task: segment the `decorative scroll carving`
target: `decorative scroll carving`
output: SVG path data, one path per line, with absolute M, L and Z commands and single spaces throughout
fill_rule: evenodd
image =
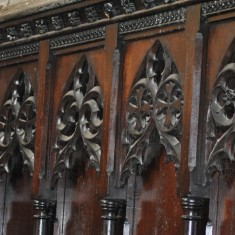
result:
M 57 114 L 57 139 L 56 141 L 57 157 L 52 176 L 51 187 L 55 187 L 57 182 L 60 177 L 64 168 L 71 169 L 76 161 L 84 161 L 84 151 L 85 149 L 89 156 L 89 164 L 95 167 L 98 172 L 100 169 L 101 145 L 101 135 L 103 116 L 103 100 L 100 87 L 92 67 L 85 58 L 83 58 L 72 74 L 73 78 L 72 84 L 64 96 L 61 101 L 59 110 Z
M 130 93 L 127 105 L 126 116 L 126 132 L 124 142 L 127 146 L 127 154 L 122 169 L 120 183 L 123 187 L 128 178 L 132 174 L 140 174 L 143 169 L 150 163 L 152 158 L 156 156 L 160 143 L 165 147 L 167 157 L 167 161 L 173 161 L 178 169 L 181 150 L 181 124 L 183 105 L 183 94 L 179 75 L 175 66 L 164 46 L 159 42 L 157 42 L 148 53 L 146 61 L 144 64 L 145 68 L 141 76 L 136 78 Z
M 160 27 L 165 25 L 177 23 L 181 23 L 185 21 L 186 13 L 186 12 L 185 8 L 180 8 L 180 9 L 168 11 L 162 13 L 158 13 L 154 15 L 148 16 L 147 16 L 133 20 L 126 21 L 119 24 L 119 31 L 121 34 L 130 33 L 136 31 L 140 31 L 144 29 L 147 29 L 155 27 Z
M 217 0 L 215 1 L 208 1 L 204 3 L 202 3 L 202 14 L 204 15 L 208 15 L 216 13 L 223 11 L 230 10 L 234 8 L 235 6 L 235 0 Z
M 5 102 L 2 107 L 0 113 L 0 172 L 7 171 L 5 172 L 10 172 L 11 168 L 10 163 L 15 156 L 19 154 L 18 151 L 19 149 L 23 160 L 23 165 L 26 166 L 31 174 L 33 173 L 34 163 L 34 143 L 36 119 L 36 106 L 32 88 L 30 83 L 26 76 L 22 73 L 14 79 L 10 89 L 10 93 L 7 97 Z
M 235 131 L 235 81 L 234 83 L 235 69 L 234 56 L 232 56 L 227 62 L 218 75 L 212 94 L 212 96 L 208 111 L 207 126 L 207 146 L 208 166 L 208 173 L 211 174 L 213 173 L 215 169 L 222 171 L 223 161 L 226 157 L 233 162 L 235 160 L 234 155 Z M 229 50 L 225 57 L 226 59 L 231 50 Z M 231 47 L 235 48 L 234 47 L 234 41 Z

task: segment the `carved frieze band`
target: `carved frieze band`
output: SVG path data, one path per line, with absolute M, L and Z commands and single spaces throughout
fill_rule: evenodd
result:
M 35 43 L 30 43 L 22 45 L 12 47 L 0 50 L 0 60 L 4 60 L 14 58 L 23 56 L 31 54 L 34 54 L 39 52 L 39 43 L 37 42 L 33 42 Z
M 233 161 L 235 160 L 234 152 L 235 144 L 234 146 L 235 140 L 235 82 L 234 78 L 235 74 L 235 59 L 234 55 L 235 49 L 235 43 L 234 40 L 224 58 L 227 60 L 223 62 L 221 70 L 218 75 L 213 90 L 210 104 L 208 109 L 207 124 L 207 137 L 206 141 L 207 145 L 207 150 L 208 164 L 207 169 L 210 176 L 215 170 L 223 171 L 223 161 L 226 159 Z
M 34 142 L 36 126 L 36 107 L 34 94 L 30 83 L 26 76 L 23 72 L 20 72 L 12 82 L 8 90 L 10 91 L 5 101 L 0 110 L 0 173 L 5 172 L 10 172 L 17 164 L 17 167 L 22 166 L 26 166 L 31 175 L 33 173 L 34 165 Z M 19 162 L 19 154 L 23 160 Z
M 126 146 L 126 157 L 121 172 L 120 185 L 124 186 L 128 178 L 132 174 L 140 174 L 157 154 L 159 153 L 161 143 L 165 148 L 167 156 L 167 161 L 173 161 L 177 169 L 179 166 L 181 150 L 181 138 L 183 103 L 183 94 L 180 77 L 178 73 L 175 65 L 164 46 L 158 41 L 157 41 L 147 54 L 147 58 L 143 63 L 145 69 L 141 68 L 140 76 L 136 78 L 129 95 L 126 113 L 126 130 L 123 136 L 123 142 Z
M 57 120 L 56 124 L 57 136 L 55 148 L 56 149 L 57 157 L 53 171 L 51 182 L 51 187 L 55 188 L 58 180 L 61 176 L 64 169 L 70 169 L 77 163 L 83 164 L 87 160 L 91 166 L 95 167 L 98 172 L 100 169 L 101 145 L 101 135 L 103 119 L 103 98 L 101 88 L 98 83 L 98 81 L 92 66 L 85 57 L 83 57 L 72 73 L 72 83 L 61 100 L 59 109 L 57 115 Z
M 186 9 L 184 8 L 180 8 L 180 9 L 168 11 L 162 13 L 158 13 L 153 15 L 140 18 L 128 21 L 122 22 L 119 25 L 119 32 L 122 34 L 128 33 L 136 31 L 140 31 L 144 29 L 149 29 L 151 28 L 164 26 L 170 24 L 178 23 L 182 23 L 185 21 L 186 15 Z
M 28 38 L 33 36 L 46 34 L 50 32 L 54 32 L 75 27 L 79 29 L 82 25 L 102 20 L 107 20 L 118 15 L 126 14 L 130 14 L 136 11 L 140 10 L 144 8 L 150 8 L 161 5 L 172 4 L 175 0 L 156 1 L 150 0 L 139 0 L 138 7 L 136 5 L 135 7 L 136 1 L 128 0 L 123 0 L 119 2 L 116 1 L 102 2 L 84 7 L 79 8 L 78 4 L 75 5 L 73 10 L 68 11 L 60 13 L 56 15 L 49 15 L 42 18 L 37 18 L 31 21 L 25 22 L 18 25 L 16 24 L 6 27 L 0 27 L 0 44 L 5 42 L 14 41 L 19 39 Z M 156 26 L 163 24 L 170 23 L 175 21 L 182 20 L 182 12 L 177 12 L 177 10 L 167 10 L 170 12 L 159 14 L 154 17 L 148 17 L 145 19 L 140 20 L 142 23 L 142 28 L 148 27 L 152 24 Z M 128 22 L 119 29 L 122 29 L 129 26 L 129 27 L 133 28 L 135 23 L 134 22 Z M 153 22 L 147 22 L 153 20 Z M 136 22 L 138 23 L 138 19 Z
M 213 1 L 207 1 L 203 3 L 202 4 L 202 15 L 209 15 L 213 14 L 220 13 L 223 11 L 226 11 L 231 10 L 235 8 L 235 0 L 215 0 Z
M 64 47 L 87 42 L 96 40 L 101 39 L 103 39 L 105 36 L 105 27 L 100 27 L 93 29 L 76 33 L 58 37 L 50 40 L 50 48 L 52 49 Z

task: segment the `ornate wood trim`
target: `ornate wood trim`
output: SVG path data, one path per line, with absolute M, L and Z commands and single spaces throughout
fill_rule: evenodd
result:
M 67 35 L 54 38 L 50 40 L 50 48 L 52 49 L 56 49 L 64 47 L 70 46 L 87 42 L 91 41 L 104 39 L 105 35 L 105 27 L 100 27 L 92 29 L 77 33 Z
M 30 43 L 22 45 L 11 47 L 4 49 L 0 50 L 0 61 L 2 60 L 13 59 L 11 58 L 21 57 L 26 55 L 35 54 L 39 52 L 39 43 L 37 42 L 32 42 L 34 43 Z
M 149 51 L 146 58 L 143 63 L 144 67 L 139 74 L 134 81 L 128 100 L 126 114 L 126 132 L 124 136 L 123 142 L 126 146 L 127 151 L 125 160 L 122 168 L 120 180 L 120 185 L 124 186 L 127 180 L 131 174 L 140 174 L 141 172 L 159 152 L 159 145 L 162 144 L 165 148 L 167 156 L 167 161 L 173 161 L 177 169 L 179 166 L 181 150 L 181 132 L 182 126 L 181 122 L 183 109 L 183 93 L 181 85 L 181 80 L 175 65 L 165 47 L 158 41 L 157 41 Z
M 129 0 L 122 0 L 120 3 L 116 1 L 102 2 L 94 3 L 88 6 L 83 4 L 74 4 L 74 8 L 70 6 L 69 10 L 52 14 L 53 15 L 44 14 L 44 16 L 35 16 L 29 21 L 26 17 L 20 24 L 16 20 L 6 26 L 2 22 L 2 27 L 0 24 L 0 44 L 9 43 L 15 41 L 22 41 L 31 39 L 40 38 L 44 35 L 44 37 L 50 37 L 59 35 L 59 31 L 64 33 L 74 31 L 81 31 L 78 33 L 71 34 L 67 36 L 57 38 L 54 40 L 60 40 L 59 46 L 63 45 L 63 41 L 69 41 L 71 42 L 66 44 L 73 44 L 77 42 L 86 41 L 83 37 L 87 36 L 89 40 L 93 40 L 96 38 L 100 38 L 99 32 L 101 25 L 97 29 L 97 25 L 107 23 L 121 21 L 119 30 L 122 34 L 143 29 L 164 26 L 166 25 L 184 22 L 185 18 L 185 8 L 179 8 L 175 10 L 167 9 L 167 6 L 171 6 L 175 1 L 166 1 L 162 3 L 150 0 L 145 0 L 143 1 L 139 0 L 138 7 L 136 9 L 134 2 Z M 150 16 L 138 18 L 138 13 L 133 20 L 128 20 L 123 22 L 123 19 L 129 18 L 124 16 L 128 13 L 128 16 L 134 12 L 137 13 L 146 8 L 148 9 L 156 7 L 157 14 Z M 88 31 L 85 31 L 81 28 L 87 27 L 88 23 L 93 28 Z M 160 12 L 161 7 L 164 9 Z M 57 46 L 53 45 L 53 49 Z M 112 21 L 111 18 L 115 18 Z
M 71 75 L 73 81 L 66 93 L 61 100 L 59 109 L 57 115 L 57 124 L 56 128 L 57 132 L 57 136 L 55 148 L 57 152 L 57 158 L 55 163 L 51 180 L 51 187 L 55 188 L 58 180 L 61 176 L 63 170 L 72 168 L 77 161 L 82 163 L 85 159 L 88 152 L 89 164 L 95 167 L 98 172 L 100 169 L 101 145 L 101 136 L 103 117 L 103 106 L 104 108 L 102 92 L 92 66 L 84 56 L 75 68 Z
M 179 9 L 167 11 L 148 16 L 143 17 L 127 21 L 121 22 L 119 26 L 119 34 L 123 34 L 140 31 L 153 28 L 156 27 L 160 27 L 172 24 L 184 23 L 186 16 L 186 9 L 184 8 L 179 8 Z
M 202 14 L 203 16 L 207 16 L 215 14 L 221 14 L 221 12 L 223 12 L 233 10 L 235 9 L 235 0 L 216 0 L 212 1 L 207 1 L 203 3 L 202 4 Z
M 235 59 L 234 55 L 235 49 L 235 40 L 234 40 L 227 51 L 223 61 L 213 89 L 210 104 L 208 109 L 207 122 L 207 137 L 206 141 L 207 147 L 207 151 L 206 155 L 208 156 L 207 172 L 210 176 L 216 170 L 223 171 L 223 162 L 226 158 L 232 161 L 235 160 L 234 156 L 235 128 L 235 95 L 234 91 L 235 87 L 234 79 L 235 73 Z
M 22 166 L 26 166 L 30 173 L 33 174 L 34 166 L 34 143 L 36 127 L 36 106 L 34 94 L 32 87 L 28 79 L 26 74 L 21 70 L 19 70 L 13 79 L 9 86 L 8 93 L 6 96 L 5 101 L 1 108 L 0 117 L 0 173 L 5 172 L 10 172 L 14 166 L 14 159 L 18 158 L 19 154 L 21 155 L 22 159 Z

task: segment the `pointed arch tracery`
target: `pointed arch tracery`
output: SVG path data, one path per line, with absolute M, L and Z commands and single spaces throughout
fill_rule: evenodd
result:
M 124 186 L 131 174 L 140 174 L 143 169 L 148 165 L 159 150 L 160 143 L 165 147 L 168 162 L 173 161 L 177 169 L 179 167 L 181 148 L 181 136 L 183 104 L 183 94 L 180 76 L 175 64 L 171 58 L 164 45 L 158 40 L 149 51 L 133 83 L 128 99 L 126 111 L 126 132 L 125 136 L 126 152 L 126 156 L 122 168 L 120 180 L 120 185 Z
M 232 161 L 235 160 L 234 154 L 235 154 L 235 98 L 235 40 L 233 40 L 226 53 L 222 62 L 214 85 L 210 102 L 208 109 L 207 120 L 207 139 L 206 137 L 207 151 L 206 153 L 207 157 L 207 173 L 211 176 L 215 170 L 223 171 L 223 163 L 225 159 Z
M 7 90 L 7 94 L 5 97 L 4 102 L 0 110 L 0 173 L 6 172 L 10 173 L 15 166 L 14 162 L 19 162 L 19 155 L 22 160 L 22 167 L 26 166 L 31 175 L 33 174 L 34 168 L 34 145 L 36 126 L 36 104 L 33 89 L 29 80 L 26 74 L 20 69 L 14 77 Z
M 59 108 L 57 113 L 56 128 L 57 133 L 56 138 L 56 146 L 55 144 L 57 158 L 54 167 L 51 182 L 51 186 L 52 188 L 56 187 L 57 181 L 61 176 L 64 169 L 71 169 L 74 165 L 76 161 L 83 161 L 87 159 L 90 165 L 95 167 L 96 171 L 100 171 L 101 145 L 101 135 L 103 119 L 103 108 L 104 104 L 102 92 L 94 70 L 92 66 L 85 56 L 83 56 L 80 61 L 75 67 L 69 79 L 70 85 L 66 90 L 64 95 L 61 100 Z

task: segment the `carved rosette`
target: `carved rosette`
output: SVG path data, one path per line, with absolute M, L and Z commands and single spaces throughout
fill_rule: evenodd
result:
M 164 46 L 159 42 L 158 40 L 148 53 L 143 65 L 145 70 L 140 72 L 143 74 L 135 79 L 128 98 L 126 113 L 126 132 L 124 137 L 127 151 L 126 157 L 122 169 L 120 181 L 120 185 L 124 186 L 128 178 L 132 174 L 140 174 L 143 169 L 150 163 L 152 158 L 155 157 L 159 149 L 161 143 L 165 148 L 167 156 L 167 161 L 173 161 L 178 169 L 181 150 L 181 139 L 183 100 L 183 95 L 180 77 L 174 64 Z
M 31 85 L 29 81 L 24 73 L 20 73 L 13 81 L 10 88 L 9 87 L 10 92 L 7 97 L 5 102 L 2 107 L 0 113 L 0 173 L 5 172 L 10 172 L 12 167 L 12 162 L 14 162 L 14 158 L 19 156 L 19 150 L 21 155 L 24 167 L 25 165 L 31 174 L 33 173 L 34 165 L 34 144 L 36 125 L 36 108 L 35 99 Z
M 231 62 L 226 64 L 222 69 L 218 75 L 212 94 L 212 96 L 208 111 L 207 126 L 207 148 L 208 164 L 207 169 L 210 176 L 216 169 L 222 171 L 224 158 L 226 158 L 232 161 L 235 160 L 234 156 L 235 142 L 235 79 L 234 81 L 235 73 L 235 63 Z
M 56 126 L 57 134 L 56 145 L 57 157 L 52 176 L 51 183 L 52 188 L 56 187 L 57 182 L 61 175 L 64 169 L 71 169 L 77 162 L 85 160 L 84 156 L 89 155 L 89 165 L 94 166 L 98 172 L 100 169 L 101 145 L 101 134 L 103 118 L 103 96 L 94 71 L 92 67 L 88 62 L 84 56 L 78 65 L 77 65 L 72 74 L 73 79 L 72 83 L 61 101 L 57 116 L 57 122 Z

